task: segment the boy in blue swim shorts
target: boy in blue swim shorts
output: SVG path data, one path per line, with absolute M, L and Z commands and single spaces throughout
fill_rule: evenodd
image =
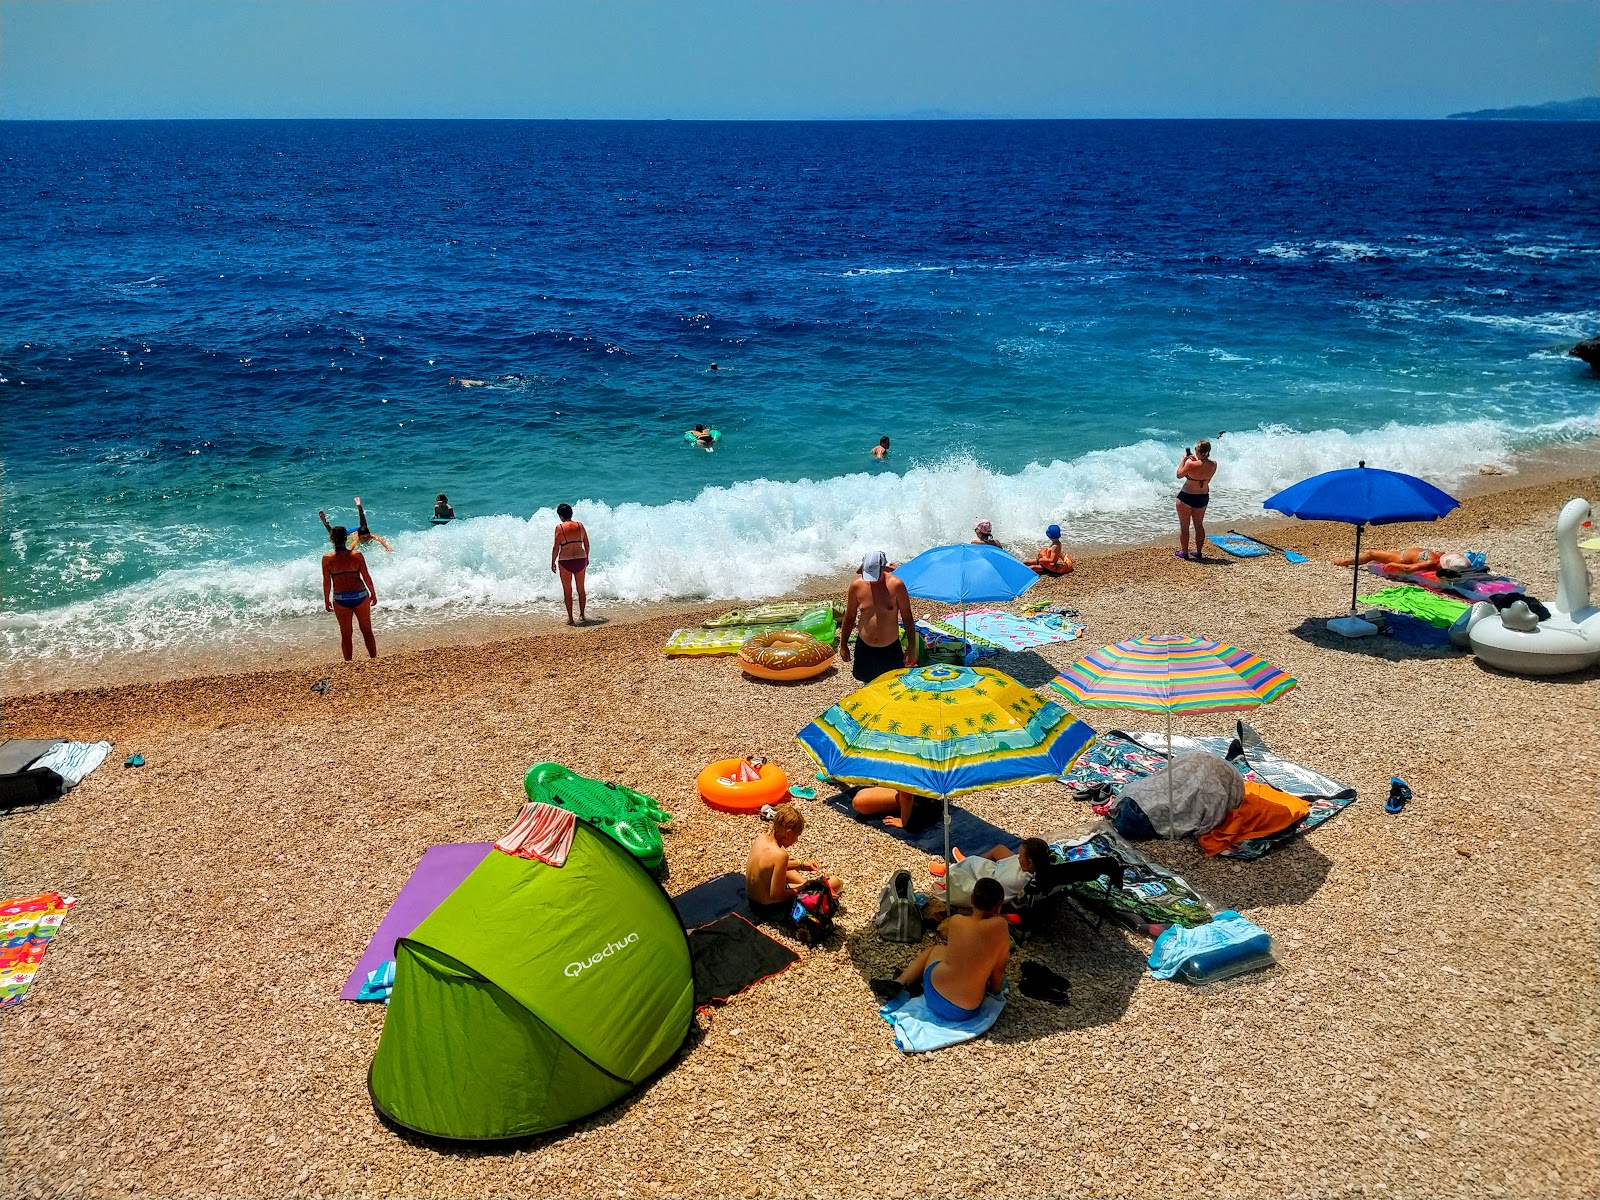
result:
M 871 980 L 872 989 L 883 999 L 891 999 L 903 990 L 922 995 L 929 1010 L 936 1018 L 958 1024 L 976 1017 L 986 995 L 1000 993 L 1010 949 L 1009 924 L 999 915 L 1005 893 L 1000 883 L 990 876 L 977 880 L 972 893 L 973 914 L 952 916 L 946 925 L 947 943 L 925 948 L 895 980 Z

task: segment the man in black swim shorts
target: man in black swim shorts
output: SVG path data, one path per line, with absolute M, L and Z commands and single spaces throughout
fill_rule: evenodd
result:
M 892 574 L 883 551 L 874 551 L 864 556 L 859 577 L 847 590 L 845 615 L 841 629 L 840 659 L 852 663 L 852 674 L 863 684 L 870 683 L 885 672 L 916 666 L 915 622 L 905 584 Z M 902 627 L 907 632 L 907 644 L 904 648 L 899 639 Z

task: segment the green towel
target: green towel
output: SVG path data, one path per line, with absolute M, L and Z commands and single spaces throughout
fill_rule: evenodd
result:
M 1404 585 L 1389 588 L 1361 597 L 1365 603 L 1388 610 L 1414 616 L 1440 629 L 1448 629 L 1471 606 L 1465 602 L 1436 594 L 1418 586 Z

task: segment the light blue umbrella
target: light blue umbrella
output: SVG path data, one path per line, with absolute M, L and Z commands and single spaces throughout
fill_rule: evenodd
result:
M 1363 460 L 1357 467 L 1325 472 L 1295 484 L 1264 501 L 1262 507 L 1301 519 L 1330 521 L 1353 524 L 1356 530 L 1355 559 L 1359 561 L 1362 531 L 1365 525 L 1437 520 L 1458 506 L 1458 501 L 1427 481 L 1408 474 L 1368 467 Z M 1351 612 L 1356 613 L 1360 561 L 1353 565 Z
M 945 603 L 1010 602 L 1040 580 L 1033 570 L 999 547 L 983 544 L 955 544 L 930 548 L 899 567 L 894 572 L 913 597 Z M 965 612 L 963 608 L 962 631 L 965 640 Z

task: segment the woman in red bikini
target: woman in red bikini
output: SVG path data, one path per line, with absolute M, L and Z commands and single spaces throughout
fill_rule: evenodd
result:
M 1209 501 L 1209 485 L 1217 470 L 1217 464 L 1210 459 L 1211 443 L 1207 440 L 1201 440 L 1191 449 L 1187 449 L 1175 475 L 1184 482 L 1176 500 L 1176 510 L 1179 526 L 1180 547 L 1175 553 L 1176 557 L 1198 561 L 1203 560 L 1203 548 L 1205 541 L 1204 510 Z M 1195 551 L 1191 554 L 1188 550 L 1191 530 L 1195 540 Z
M 573 519 L 573 509 L 569 504 L 563 503 L 556 509 L 561 522 L 556 526 L 552 551 L 552 572 L 558 573 L 562 586 L 568 625 L 586 624 L 586 610 L 585 573 L 590 553 L 590 544 L 585 527 Z M 578 621 L 573 620 L 573 591 L 576 583 L 578 602 Z

